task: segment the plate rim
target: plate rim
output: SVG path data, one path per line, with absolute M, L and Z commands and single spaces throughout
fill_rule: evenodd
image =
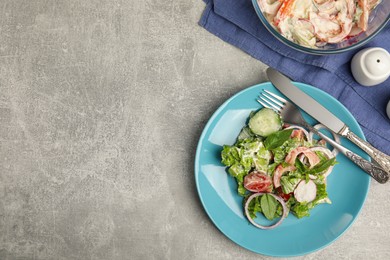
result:
M 255 88 L 259 88 L 270 85 L 276 89 L 271 82 L 267 81 L 262 83 L 256 84 L 245 88 L 237 92 L 225 101 L 216 109 L 203 128 L 202 133 L 200 136 L 196 149 L 194 165 L 194 174 L 197 192 L 203 208 L 214 226 L 227 238 L 239 246 L 257 254 L 275 257 L 293 257 L 307 255 L 325 248 L 339 239 L 354 223 L 359 216 L 366 202 L 369 190 L 370 190 L 371 178 L 368 178 L 367 184 L 367 188 L 365 192 L 363 201 L 356 214 L 350 224 L 332 240 L 319 247 L 301 253 L 293 254 L 273 254 L 256 251 L 244 245 L 239 243 L 229 236 L 225 231 L 221 229 L 214 219 L 205 205 L 204 198 L 202 197 L 199 182 L 199 161 L 202 144 L 206 134 L 214 120 L 229 103 L 240 95 Z M 305 83 L 292 81 L 292 83 L 298 87 L 308 88 L 321 93 L 327 96 L 327 98 L 334 99 L 339 104 L 341 109 L 343 109 L 357 126 L 358 131 L 354 133 L 364 140 L 366 140 L 365 136 L 359 124 L 356 119 L 346 107 L 338 100 L 325 91 Z M 362 157 L 371 161 L 371 158 L 367 155 L 363 155 Z

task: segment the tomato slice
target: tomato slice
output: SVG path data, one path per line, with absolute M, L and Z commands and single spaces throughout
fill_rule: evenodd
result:
M 244 177 L 244 187 L 248 190 L 252 192 L 271 192 L 272 190 L 272 181 L 270 177 L 264 173 L 258 171 L 254 171 Z
M 292 195 L 292 193 L 287 194 L 283 193 L 283 191 L 281 187 L 278 187 L 276 190 L 276 194 L 280 197 L 285 201 L 288 201 L 289 199 Z

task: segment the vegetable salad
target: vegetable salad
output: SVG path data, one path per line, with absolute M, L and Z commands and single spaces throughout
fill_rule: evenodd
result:
M 322 141 L 314 140 L 311 134 L 299 126 L 289 126 L 283 123 L 279 115 L 271 109 L 265 108 L 251 114 L 248 125 L 244 126 L 233 145 L 224 145 L 221 154 L 223 164 L 227 166 L 227 171 L 237 182 L 237 191 L 240 196 L 244 197 L 245 213 L 251 223 L 262 228 L 271 228 L 257 225 L 253 220 L 258 213 L 262 213 L 267 219 L 271 220 L 279 218 L 281 220 L 291 212 L 298 218 L 309 216 L 310 210 L 322 203 L 331 203 L 326 190 L 326 179 L 336 162 L 334 153 L 326 148 L 326 144 Z
M 290 40 L 303 46 L 314 48 L 330 43 L 337 43 L 366 31 L 368 26 L 369 16 L 381 0 L 257 0 L 261 10 L 269 23 L 285 37 Z

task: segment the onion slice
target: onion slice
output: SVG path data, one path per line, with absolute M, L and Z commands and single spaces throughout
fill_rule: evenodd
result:
M 287 212 L 287 207 L 283 199 L 282 198 L 271 193 L 255 193 L 248 197 L 248 198 L 246 202 L 245 203 L 245 214 L 248 219 L 250 222 L 252 224 L 257 227 L 261 229 L 272 229 L 280 225 L 286 216 L 288 211 Z M 265 195 L 266 194 L 273 196 L 282 206 L 283 211 L 282 214 L 281 218 L 274 224 L 269 226 L 263 226 L 255 222 L 250 216 L 248 208 L 251 201 L 255 198 L 259 196 Z
M 313 127 L 318 130 L 323 129 L 330 130 L 327 127 L 321 124 L 316 124 L 318 125 L 314 125 Z M 340 137 L 336 134 L 334 132 L 330 131 L 332 133 L 334 141 L 340 144 Z M 331 151 L 334 156 L 335 158 L 339 152 L 337 149 L 333 148 Z M 312 140 L 313 138 L 314 133 L 310 132 L 309 135 Z
M 305 135 L 307 141 L 311 142 L 312 140 L 312 135 L 310 135 L 308 131 L 304 128 L 300 126 L 296 125 L 291 125 L 285 128 L 286 130 L 289 129 L 297 129 L 302 130 Z

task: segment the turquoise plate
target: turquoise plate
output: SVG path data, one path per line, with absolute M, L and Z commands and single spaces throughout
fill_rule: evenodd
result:
M 233 144 L 241 129 L 244 125 L 251 111 L 259 109 L 261 106 L 256 102 L 256 98 L 263 88 L 280 95 L 284 96 L 269 83 L 262 83 L 248 88 L 238 93 L 225 102 L 213 115 L 205 127 L 198 143 L 195 161 L 195 176 L 198 193 L 204 208 L 210 218 L 220 231 L 237 244 L 247 249 L 260 254 L 281 257 L 304 255 L 322 248 L 332 243 L 346 231 L 356 219 L 366 199 L 370 183 L 370 177 L 340 153 L 337 157 L 338 163 L 334 168 L 327 180 L 328 186 L 328 194 L 333 204 L 322 204 L 313 209 L 310 217 L 299 219 L 290 214 L 279 227 L 271 230 L 262 230 L 255 227 L 248 222 L 243 213 L 242 198 L 236 193 L 236 181 L 226 173 L 226 169 L 221 163 L 220 153 L 224 144 Z M 301 83 L 293 83 L 298 87 L 311 96 L 337 116 L 350 127 L 352 131 L 362 138 L 365 138 L 357 122 L 345 107 L 335 99 L 323 91 Z M 366 158 L 350 141 L 342 140 L 344 146 Z M 311 123 L 316 122 L 305 114 L 305 118 Z

